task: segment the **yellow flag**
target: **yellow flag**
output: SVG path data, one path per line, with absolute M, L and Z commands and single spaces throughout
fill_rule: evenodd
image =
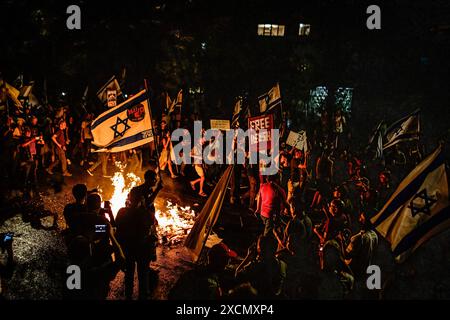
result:
M 7 94 L 11 99 L 14 103 L 15 106 L 20 109 L 22 108 L 22 105 L 18 99 L 20 92 L 19 90 L 12 86 L 7 83 L 5 83 L 6 90 Z

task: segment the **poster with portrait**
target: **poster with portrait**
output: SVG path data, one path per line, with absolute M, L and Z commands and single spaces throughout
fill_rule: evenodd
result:
M 110 108 L 115 107 L 117 104 L 117 90 L 109 90 L 108 88 L 107 93 L 107 106 Z

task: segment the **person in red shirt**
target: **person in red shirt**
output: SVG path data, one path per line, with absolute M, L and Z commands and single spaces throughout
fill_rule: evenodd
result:
M 52 136 L 52 140 L 56 147 L 56 151 L 58 158 L 47 168 L 47 172 L 51 175 L 53 174 L 53 169 L 60 161 L 61 163 L 63 176 L 72 176 L 72 174 L 68 172 L 67 168 L 66 147 L 66 138 L 65 134 L 66 128 L 66 122 L 63 120 L 59 122 L 59 130 Z
M 286 200 L 286 194 L 284 190 L 275 182 L 276 178 L 276 175 L 269 175 L 267 176 L 263 176 L 263 183 L 260 188 L 256 213 L 259 213 L 263 222 L 264 226 L 264 235 L 266 235 L 273 232 L 274 227 L 274 223 L 280 215 L 286 209 L 290 207 Z

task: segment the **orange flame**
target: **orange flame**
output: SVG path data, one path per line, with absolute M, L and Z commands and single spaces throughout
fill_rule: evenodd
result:
M 180 241 L 186 236 L 193 226 L 195 221 L 195 212 L 189 206 L 185 207 L 182 207 L 167 200 L 166 203 L 167 203 L 166 207 L 161 210 L 157 208 L 155 215 L 158 222 L 157 228 L 159 237 L 167 240 L 171 242 L 175 242 Z
M 195 211 L 188 206 L 183 207 L 166 200 L 165 207 L 159 208 L 155 203 L 155 217 L 158 223 L 157 227 L 158 235 L 162 242 L 166 242 L 174 243 L 181 242 L 183 238 L 185 238 L 193 226 L 195 221 Z M 123 168 L 116 164 L 121 171 L 116 172 L 111 179 L 114 190 L 112 197 L 110 198 L 111 208 L 114 216 L 116 216 L 120 208 L 125 207 L 128 194 L 132 188 L 140 184 L 141 183 L 141 179 L 133 173 L 128 173 L 125 178 L 123 172 Z
M 133 173 L 127 173 L 127 179 L 128 183 L 126 183 L 125 177 L 121 171 L 115 173 L 111 180 L 114 187 L 114 191 L 112 196 L 110 200 L 112 212 L 116 216 L 120 208 L 125 207 L 128 194 L 131 190 L 131 189 L 141 183 L 141 179 Z

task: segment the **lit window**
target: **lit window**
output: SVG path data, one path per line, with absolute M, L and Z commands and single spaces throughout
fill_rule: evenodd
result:
M 299 36 L 308 36 L 310 33 L 310 28 L 311 28 L 310 24 L 304 24 L 300 23 L 299 26 Z
M 285 27 L 284 25 L 270 24 L 259 24 L 258 27 L 258 35 L 261 36 L 284 36 Z
M 198 94 L 202 94 L 204 93 L 203 88 L 199 87 L 195 87 L 197 88 L 189 88 L 189 94 L 193 95 Z

